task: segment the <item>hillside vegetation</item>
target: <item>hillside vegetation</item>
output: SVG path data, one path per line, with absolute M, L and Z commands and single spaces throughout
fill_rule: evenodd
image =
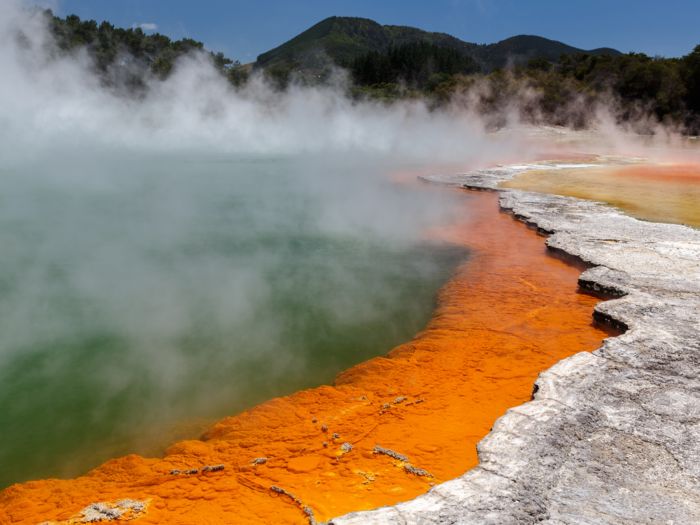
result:
M 412 42 L 390 49 L 385 53 L 371 51 L 356 58 L 343 66 L 349 69 L 355 81 L 360 84 L 369 85 L 381 83 L 393 83 L 404 82 L 416 88 L 424 88 L 432 80 L 438 83 L 452 75 L 477 73 L 481 70 L 475 60 L 469 55 L 463 54 L 458 50 L 452 47 L 441 47 L 434 43 L 422 42 Z
M 653 133 L 659 121 L 684 133 L 700 133 L 700 45 L 683 58 L 650 57 L 640 53 L 623 54 L 605 49 L 583 52 L 564 44 L 537 37 L 514 37 L 490 46 L 470 44 L 441 33 L 429 33 L 413 28 L 380 25 L 370 20 L 331 17 L 283 45 L 259 57 L 268 68 L 258 67 L 258 72 L 273 89 L 285 90 L 291 84 L 299 87 L 323 85 L 332 75 L 327 52 L 337 57 L 336 65 L 347 69 L 346 94 L 356 100 L 376 100 L 388 103 L 409 99 L 421 99 L 433 109 L 465 109 L 481 117 L 492 130 L 516 118 L 521 122 L 586 127 L 595 125 L 600 109 L 637 132 Z M 117 89 L 126 96 L 135 96 L 149 87 L 149 80 L 166 80 L 184 57 L 192 57 L 209 62 L 236 90 L 247 86 L 248 69 L 220 54 L 205 50 L 202 43 L 191 39 L 173 40 L 162 34 L 146 34 L 139 28 L 121 29 L 106 22 L 84 21 L 74 14 L 62 19 L 35 7 L 33 14 L 42 18 L 54 39 L 49 53 L 89 57 L 92 69 L 106 88 Z M 326 74 L 307 75 L 292 66 L 290 60 L 317 60 Z M 491 73 L 486 64 L 500 64 L 508 67 L 495 67 Z M 318 47 L 320 41 L 328 42 L 328 47 Z M 19 28 L 17 37 L 21 39 L 23 29 Z
M 36 10 L 35 15 L 45 17 L 50 33 L 53 37 L 58 51 L 67 54 L 85 50 L 91 58 L 94 69 L 100 76 L 104 83 L 133 90 L 143 89 L 146 76 L 152 75 L 163 79 L 170 75 L 177 61 L 184 56 L 200 53 L 206 56 L 217 69 L 227 76 L 236 85 L 241 85 L 246 81 L 247 75 L 240 62 L 228 59 L 220 52 L 215 54 L 204 49 L 203 43 L 187 38 L 175 41 L 159 33 L 145 34 L 140 27 L 127 29 L 117 28 L 105 21 L 99 24 L 94 20 L 82 20 L 76 15 L 69 15 L 64 19 L 54 16 L 50 10 Z
M 527 66 L 500 68 L 489 74 L 450 74 L 445 70 L 439 72 L 434 61 L 432 71 L 436 71 L 422 86 L 403 77 L 390 83 L 376 76 L 380 80 L 373 84 L 366 82 L 366 77 L 356 65 L 361 59 L 351 63 L 352 94 L 355 98 L 381 100 L 388 103 L 404 99 L 421 98 L 436 108 L 444 107 L 465 109 L 481 117 L 491 129 L 497 129 L 513 119 L 526 123 L 559 125 L 583 128 L 596 125 L 601 112 L 638 133 L 654 133 L 658 122 L 683 133 L 700 134 L 700 45 L 693 52 L 681 58 L 650 57 L 641 53 L 595 56 L 585 53 L 563 54 L 555 62 L 544 56 L 529 60 Z M 387 62 L 387 54 L 381 54 L 374 62 Z
M 597 56 L 602 54 L 619 55 L 619 51 L 607 48 L 586 51 L 558 42 L 535 36 L 516 36 L 494 44 L 482 45 L 466 42 L 444 33 L 430 32 L 404 26 L 381 25 L 369 19 L 345 17 L 329 17 L 280 46 L 258 56 L 256 67 L 273 68 L 291 66 L 300 69 L 318 70 L 328 64 L 329 59 L 337 63 L 347 63 L 371 51 L 384 52 L 408 43 L 426 42 L 455 49 L 474 58 L 481 69 L 486 72 L 509 65 L 525 65 L 529 59 L 545 56 L 554 61 L 562 54 L 586 53 Z
M 657 123 L 661 122 L 682 132 L 697 134 L 700 130 L 700 45 L 684 58 L 651 57 L 640 53 L 631 53 L 615 56 L 605 55 L 598 57 L 583 53 L 563 55 L 553 62 L 546 57 L 529 60 L 528 66 L 497 70 L 486 76 L 453 75 L 436 86 L 431 95 L 446 104 L 468 105 L 496 126 L 503 125 L 506 114 L 517 115 L 520 121 L 570 126 L 579 128 L 592 126 L 599 116 L 596 111 L 603 110 L 620 123 L 628 123 L 632 131 L 652 134 Z

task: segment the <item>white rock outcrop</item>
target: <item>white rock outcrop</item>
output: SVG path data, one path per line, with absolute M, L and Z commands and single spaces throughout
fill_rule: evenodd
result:
M 591 265 L 580 277 L 579 286 L 619 297 L 596 305 L 594 317 L 627 329 L 622 336 L 607 339 L 596 352 L 576 354 L 541 373 L 534 386 L 534 401 L 510 410 L 496 421 L 493 431 L 477 445 L 480 464 L 457 479 L 436 486 L 425 495 L 396 506 L 349 514 L 329 521 L 334 525 L 523 524 L 700 524 L 700 232 L 685 226 L 646 222 L 631 218 L 612 208 L 591 201 L 499 188 L 495 184 L 535 165 L 504 167 L 464 174 L 422 176 L 429 183 L 501 192 L 500 206 L 551 237 L 545 242 L 551 250 L 577 258 Z

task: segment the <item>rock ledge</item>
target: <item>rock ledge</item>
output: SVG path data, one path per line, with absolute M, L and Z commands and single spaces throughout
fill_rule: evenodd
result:
M 555 163 L 538 163 L 458 174 L 421 176 L 421 180 L 433 184 L 501 192 L 500 206 L 538 230 L 551 235 L 546 242 L 549 249 L 582 260 L 590 267 L 578 280 L 581 287 L 619 297 L 595 306 L 595 317 L 628 330 L 622 336 L 606 339 L 596 352 L 577 354 L 542 372 L 534 385 L 534 401 L 511 409 L 496 421 L 492 432 L 477 445 L 480 464 L 461 477 L 442 484 L 414 500 L 393 506 L 334 518 L 328 525 L 529 524 L 585 524 L 700 523 L 700 280 L 700 232 L 684 226 L 638 221 L 598 202 L 499 188 L 497 183 L 527 169 L 551 168 Z

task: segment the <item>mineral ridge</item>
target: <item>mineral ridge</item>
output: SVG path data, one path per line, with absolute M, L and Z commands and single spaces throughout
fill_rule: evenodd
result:
M 440 484 L 415 500 L 371 511 L 354 513 L 330 520 L 333 525 L 526 524 L 638 524 L 643 523 L 700 524 L 700 379 L 700 232 L 685 226 L 643 222 L 593 201 L 497 188 L 497 184 L 524 170 L 554 163 L 537 163 L 527 166 L 503 167 L 464 174 L 424 176 L 424 182 L 489 191 L 501 191 L 500 206 L 529 225 L 551 235 L 547 241 L 548 249 L 582 260 L 590 267 L 579 278 L 581 288 L 608 293 L 619 298 L 596 305 L 594 316 L 627 329 L 623 336 L 607 339 L 596 352 L 575 354 L 541 373 L 535 384 L 534 401 L 509 409 L 496 423 L 491 433 L 477 445 L 480 464 L 459 478 Z

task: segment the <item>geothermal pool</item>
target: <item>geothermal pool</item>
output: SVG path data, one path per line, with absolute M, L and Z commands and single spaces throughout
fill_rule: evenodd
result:
M 423 238 L 446 243 L 470 254 L 458 264 L 457 257 L 448 260 L 458 266 L 438 293 L 435 311 L 427 324 L 384 357 L 374 358 L 339 374 L 331 386 L 322 386 L 270 401 L 235 416 L 222 419 L 199 440 L 182 441 L 169 448 L 161 460 L 129 456 L 110 461 L 91 474 L 73 481 L 49 480 L 12 487 L 2 493 L 3 515 L 19 524 L 78 518 L 80 510 L 96 500 L 112 503 L 131 497 L 148 503 L 145 519 L 150 522 L 187 523 L 309 523 L 306 509 L 312 509 L 318 522 L 350 512 L 406 501 L 426 492 L 434 484 L 455 478 L 478 464 L 475 445 L 506 410 L 529 400 L 536 375 L 567 356 L 599 347 L 603 338 L 614 333 L 592 321 L 592 308 L 599 299 L 579 292 L 576 281 L 581 270 L 548 254 L 542 237 L 498 209 L 497 195 L 437 188 L 455 208 L 449 218 L 427 230 Z M 201 473 L 203 465 L 225 464 L 224 470 Z M 396 452 L 394 456 L 374 452 L 377 447 Z M 196 474 L 177 474 L 195 468 L 200 469 Z
M 130 453 L 159 458 L 168 445 L 196 437 L 217 420 L 278 396 L 332 382 L 337 373 L 407 341 L 425 327 L 433 310 L 435 293 L 448 279 L 452 270 L 469 259 L 469 250 L 425 235 L 425 230 L 450 223 L 459 207 L 457 197 L 438 190 L 385 182 L 386 172 L 413 167 L 335 158 L 138 155 L 132 151 L 20 169 L 3 169 L 0 178 L 0 488 L 32 479 L 76 477 L 108 460 Z

